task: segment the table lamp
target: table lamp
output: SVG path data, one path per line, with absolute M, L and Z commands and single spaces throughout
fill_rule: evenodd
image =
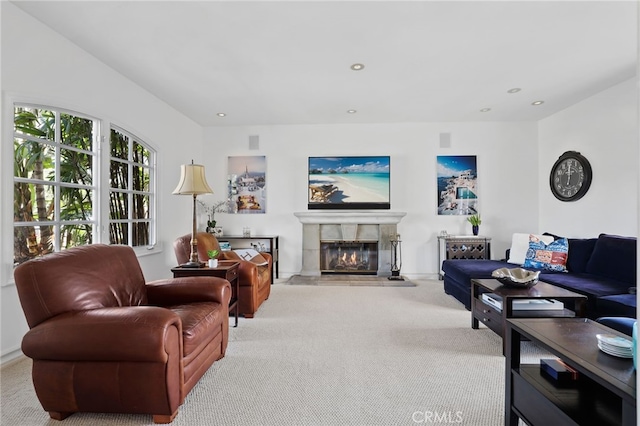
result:
M 193 195 L 193 201 L 192 234 L 190 243 L 191 247 L 190 260 L 180 266 L 186 268 L 199 268 L 204 266 L 204 263 L 199 261 L 197 248 L 196 227 L 196 197 L 200 194 L 213 193 L 212 189 L 208 185 L 205 177 L 204 166 L 197 164 L 193 164 L 193 159 L 191 164 L 181 165 L 181 175 L 180 180 L 176 188 L 172 194 L 177 195 Z

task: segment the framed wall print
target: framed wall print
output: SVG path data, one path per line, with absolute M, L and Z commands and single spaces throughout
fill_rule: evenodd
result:
M 472 215 L 478 213 L 477 170 L 477 165 L 476 156 L 437 156 L 437 195 L 438 215 Z
M 229 205 L 230 213 L 247 214 L 264 214 L 266 211 L 266 156 L 230 156 L 228 159 L 228 173 Z

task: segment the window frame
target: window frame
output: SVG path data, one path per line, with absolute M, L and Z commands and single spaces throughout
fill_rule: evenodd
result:
M 45 102 L 27 97 L 11 95 L 6 93 L 3 96 L 3 111 L 2 120 L 5 124 L 5 131 L 1 133 L 6 141 L 1 151 L 3 160 L 0 161 L 0 174 L 3 178 L 3 191 L 2 201 L 3 205 L 13 205 L 14 197 L 13 192 L 15 181 L 13 161 L 14 157 L 14 120 L 16 107 L 38 108 L 53 111 L 60 114 L 67 114 L 82 118 L 93 120 L 94 134 L 92 182 L 90 187 L 94 194 L 92 201 L 92 221 L 71 221 L 75 223 L 93 223 L 92 242 L 109 244 L 109 201 L 110 185 L 109 176 L 110 152 L 110 133 L 112 128 L 131 136 L 150 153 L 148 169 L 151 174 L 148 191 L 149 197 L 148 218 L 149 228 L 149 245 L 132 247 L 138 257 L 163 251 L 157 239 L 158 225 L 157 211 L 158 195 L 157 191 L 158 175 L 157 166 L 159 153 L 157 147 L 145 138 L 137 135 L 141 133 L 129 130 L 131 126 L 115 124 L 103 114 L 93 114 L 85 108 L 70 108 L 62 102 Z M 14 284 L 13 277 L 14 261 L 14 227 L 23 222 L 14 222 L 13 210 L 3 209 L 0 225 L 2 229 L 1 234 L 10 234 L 3 238 L 4 243 L 0 246 L 0 250 L 3 254 L 4 264 L 2 268 L 5 272 L 0 287 Z M 57 215 L 53 221 L 42 222 L 44 224 L 63 224 L 70 221 L 61 221 Z M 60 241 L 56 238 L 54 251 L 60 251 Z M 59 174 L 55 182 L 51 182 L 56 188 L 60 187 Z M 59 206 L 59 190 L 56 194 L 56 206 Z M 63 186 L 78 187 L 73 184 L 67 183 Z M 65 144 L 58 145 L 65 148 Z
M 109 227 L 112 222 L 132 224 L 136 222 L 149 223 L 149 245 L 131 246 L 136 250 L 152 250 L 156 246 L 157 238 L 157 158 L 158 154 L 155 148 L 134 133 L 110 122 L 108 135 L 104 135 L 105 142 L 104 157 L 105 164 L 104 171 L 107 204 L 104 210 L 105 218 L 105 242 L 110 243 Z M 112 220 L 108 210 L 109 196 L 113 189 L 109 178 L 110 164 L 112 160 L 127 165 L 128 184 L 126 189 L 118 188 L 115 192 L 127 195 L 129 199 L 128 208 L 128 219 Z M 111 131 L 115 131 L 129 138 L 128 158 L 126 160 L 111 156 Z M 132 189 L 133 169 L 137 165 L 149 170 L 149 186 L 148 191 L 137 191 Z M 148 209 L 149 219 L 133 219 L 133 201 L 132 197 L 137 194 L 149 196 L 149 204 Z M 136 163 L 132 160 L 134 142 L 149 151 L 149 164 Z M 128 226 L 128 241 L 132 242 L 132 227 Z

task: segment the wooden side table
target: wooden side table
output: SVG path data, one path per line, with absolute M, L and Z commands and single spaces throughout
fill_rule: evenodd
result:
M 217 268 L 210 268 L 206 267 L 200 268 L 183 268 L 179 266 L 171 269 L 173 273 L 174 278 L 194 276 L 212 276 L 226 279 L 231 284 L 232 294 L 229 304 L 229 312 L 234 312 L 235 318 L 235 323 L 234 327 L 238 326 L 239 307 L 238 303 L 239 289 L 239 280 L 238 278 L 239 262 L 231 260 L 220 260 Z

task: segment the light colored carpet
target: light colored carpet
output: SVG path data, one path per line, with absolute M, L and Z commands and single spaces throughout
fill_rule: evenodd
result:
M 470 313 L 451 297 L 444 294 L 441 282 L 417 280 L 415 287 L 378 287 L 297 285 L 275 284 L 270 297 L 252 320 L 241 318 L 238 328 L 231 328 L 227 356 L 214 364 L 188 396 L 172 425 L 178 426 L 241 425 L 406 425 L 425 424 L 425 412 L 447 417 L 450 423 L 472 426 L 494 426 L 503 424 L 504 368 L 500 338 L 488 329 L 471 330 Z M 2 368 L 1 424 L 37 426 L 117 425 L 126 426 L 153 424 L 150 415 L 76 413 L 61 423 L 49 419 L 38 403 L 30 379 L 30 360 L 24 359 Z M 542 355 L 533 348 L 525 348 L 528 358 L 537 359 Z

